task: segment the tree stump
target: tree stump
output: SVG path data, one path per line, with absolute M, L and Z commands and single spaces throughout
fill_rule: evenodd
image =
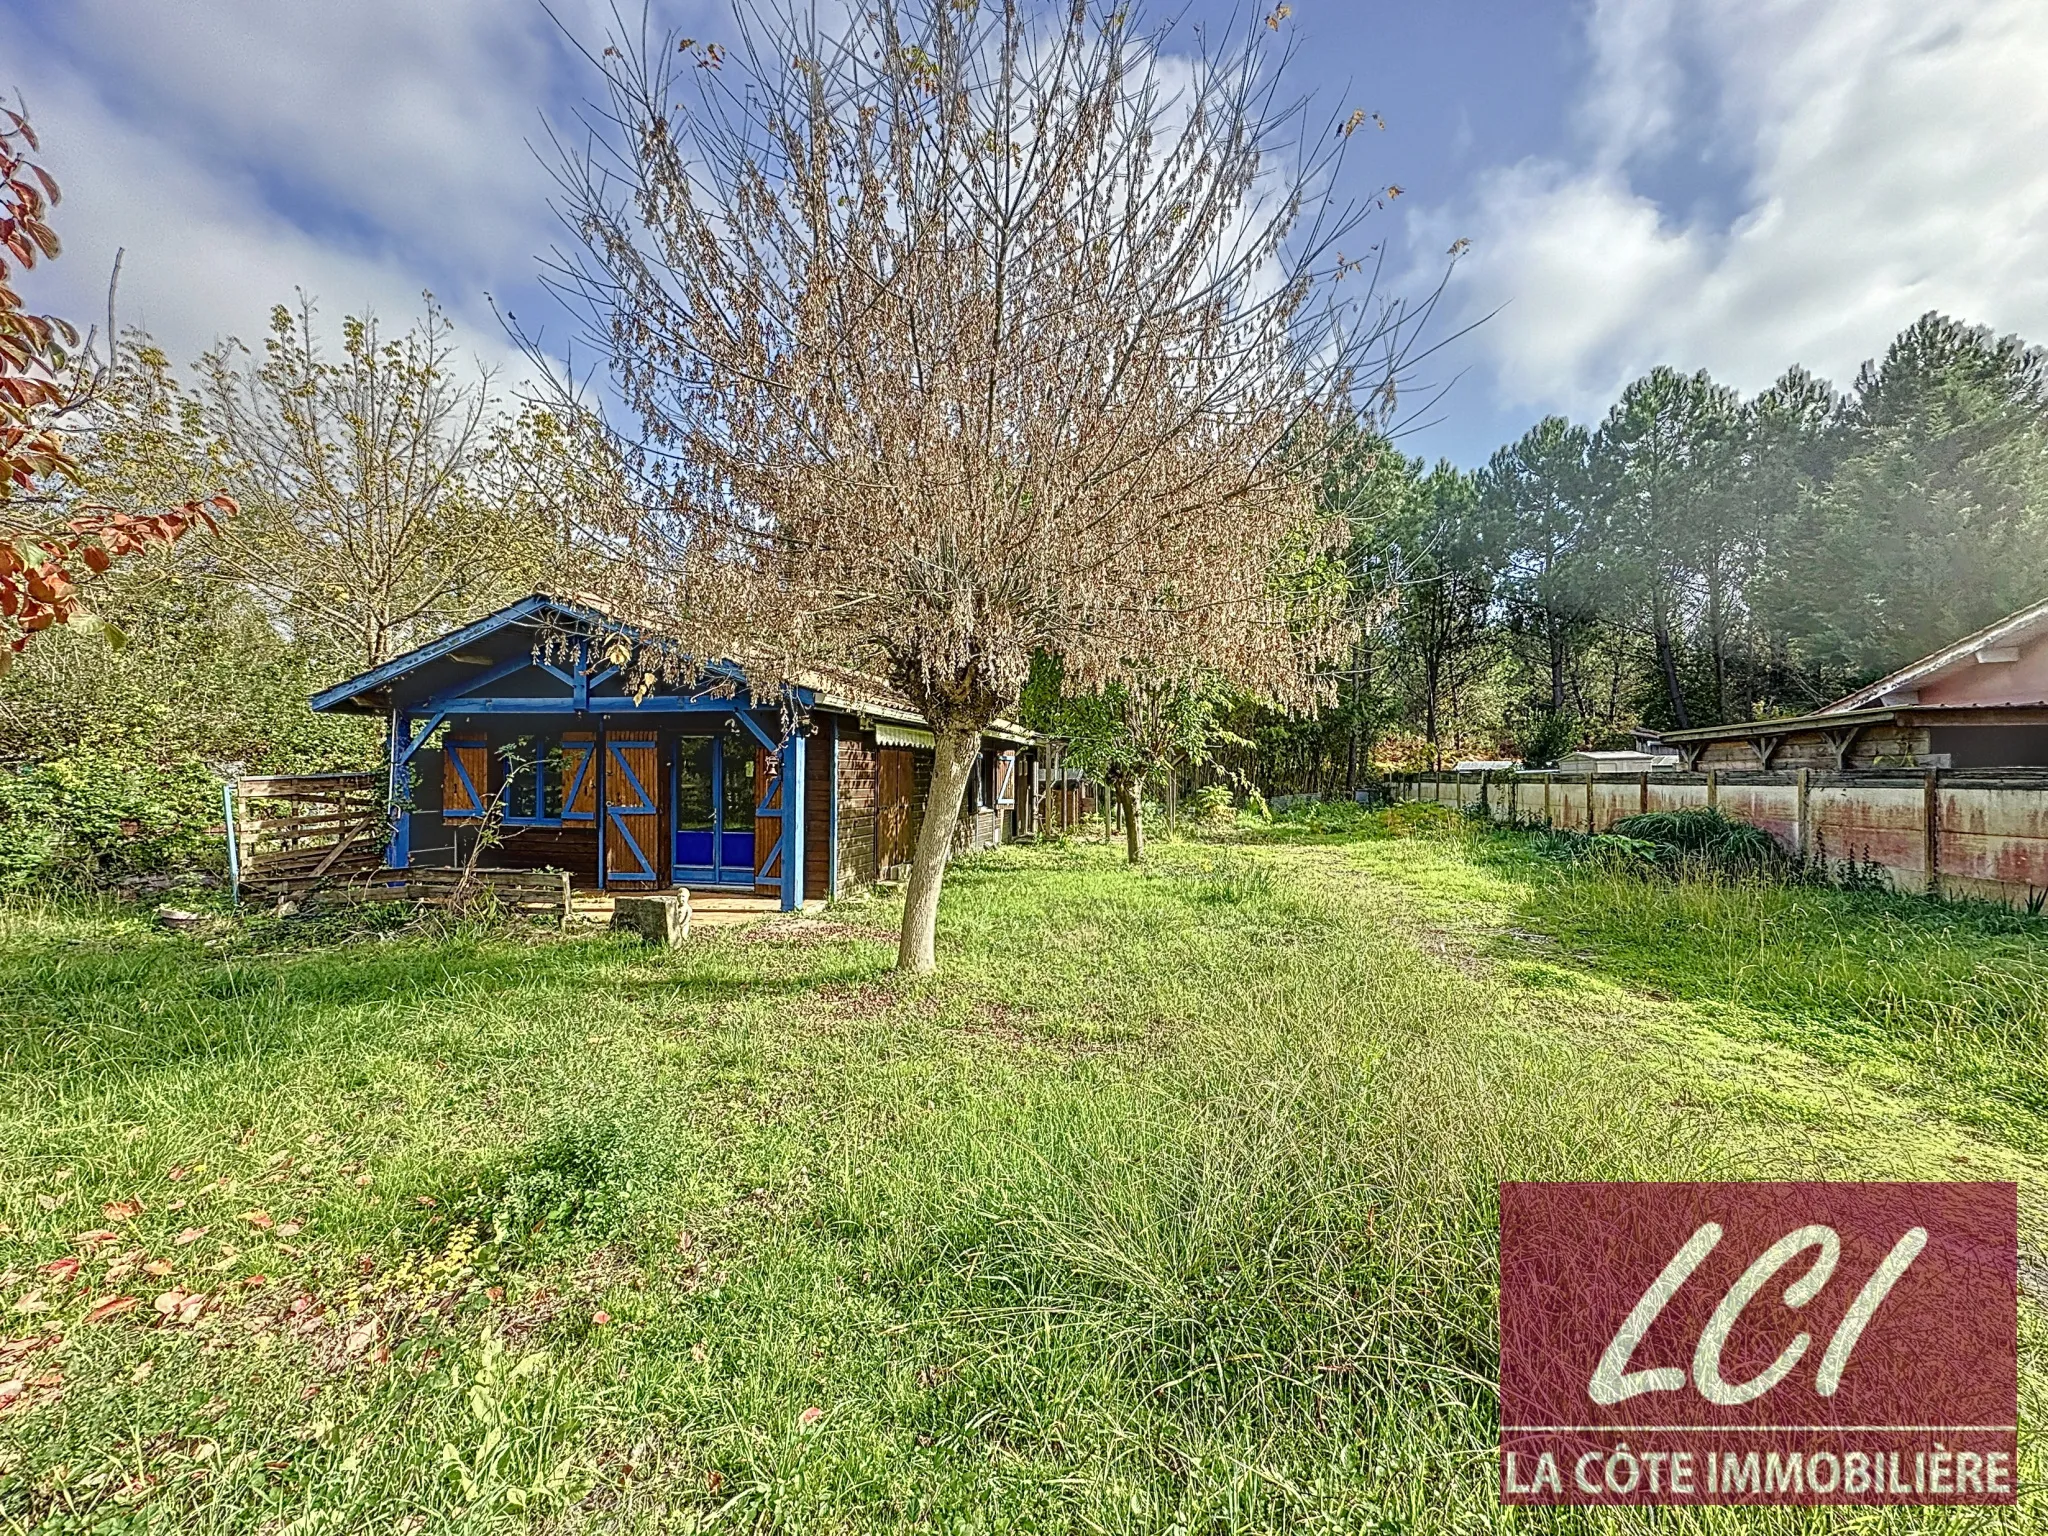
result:
M 612 931 L 635 934 L 647 943 L 663 946 L 674 946 L 687 937 L 690 921 L 690 905 L 686 891 L 639 896 L 617 896 L 610 925 Z

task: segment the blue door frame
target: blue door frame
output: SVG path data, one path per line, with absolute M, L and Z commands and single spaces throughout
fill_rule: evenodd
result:
M 725 739 L 723 735 L 679 737 L 671 760 L 669 785 L 672 833 L 672 879 L 677 885 L 725 885 L 751 887 L 755 884 L 755 834 L 751 829 L 743 834 L 725 826 Z M 700 741 L 709 746 L 711 831 L 682 828 L 680 806 L 681 770 L 687 746 Z

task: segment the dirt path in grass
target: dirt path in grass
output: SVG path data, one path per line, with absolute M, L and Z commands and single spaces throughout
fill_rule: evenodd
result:
M 1756 1011 L 1737 1001 L 1672 997 L 1601 974 L 1597 956 L 1570 948 L 1515 919 L 1530 887 L 1465 857 L 1454 843 L 1388 840 L 1263 849 L 1309 888 L 1349 909 L 1361 935 L 1395 934 L 1476 979 L 1493 995 L 1502 1027 L 1571 1037 L 1575 1049 L 1628 1062 L 1633 1080 L 1653 1082 L 1670 1103 L 1759 1177 L 2014 1180 L 2020 1184 L 2023 1222 L 2035 1234 L 2048 1233 L 2048 1147 L 2038 1152 L 1991 1139 L 1952 1117 L 1885 1061 L 1847 1068 L 1760 1036 Z

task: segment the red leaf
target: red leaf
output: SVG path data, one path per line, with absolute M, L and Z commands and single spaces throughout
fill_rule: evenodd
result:
M 118 1296 L 105 1299 L 93 1306 L 84 1317 L 83 1321 L 88 1324 L 100 1322 L 133 1308 L 139 1305 L 139 1299 L 132 1296 Z

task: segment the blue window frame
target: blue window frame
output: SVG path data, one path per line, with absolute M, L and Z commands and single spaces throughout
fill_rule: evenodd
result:
M 509 824 L 528 826 L 558 826 L 595 821 L 594 797 L 583 793 L 595 758 L 592 740 L 524 739 L 501 750 L 505 763 L 506 807 L 504 820 Z

